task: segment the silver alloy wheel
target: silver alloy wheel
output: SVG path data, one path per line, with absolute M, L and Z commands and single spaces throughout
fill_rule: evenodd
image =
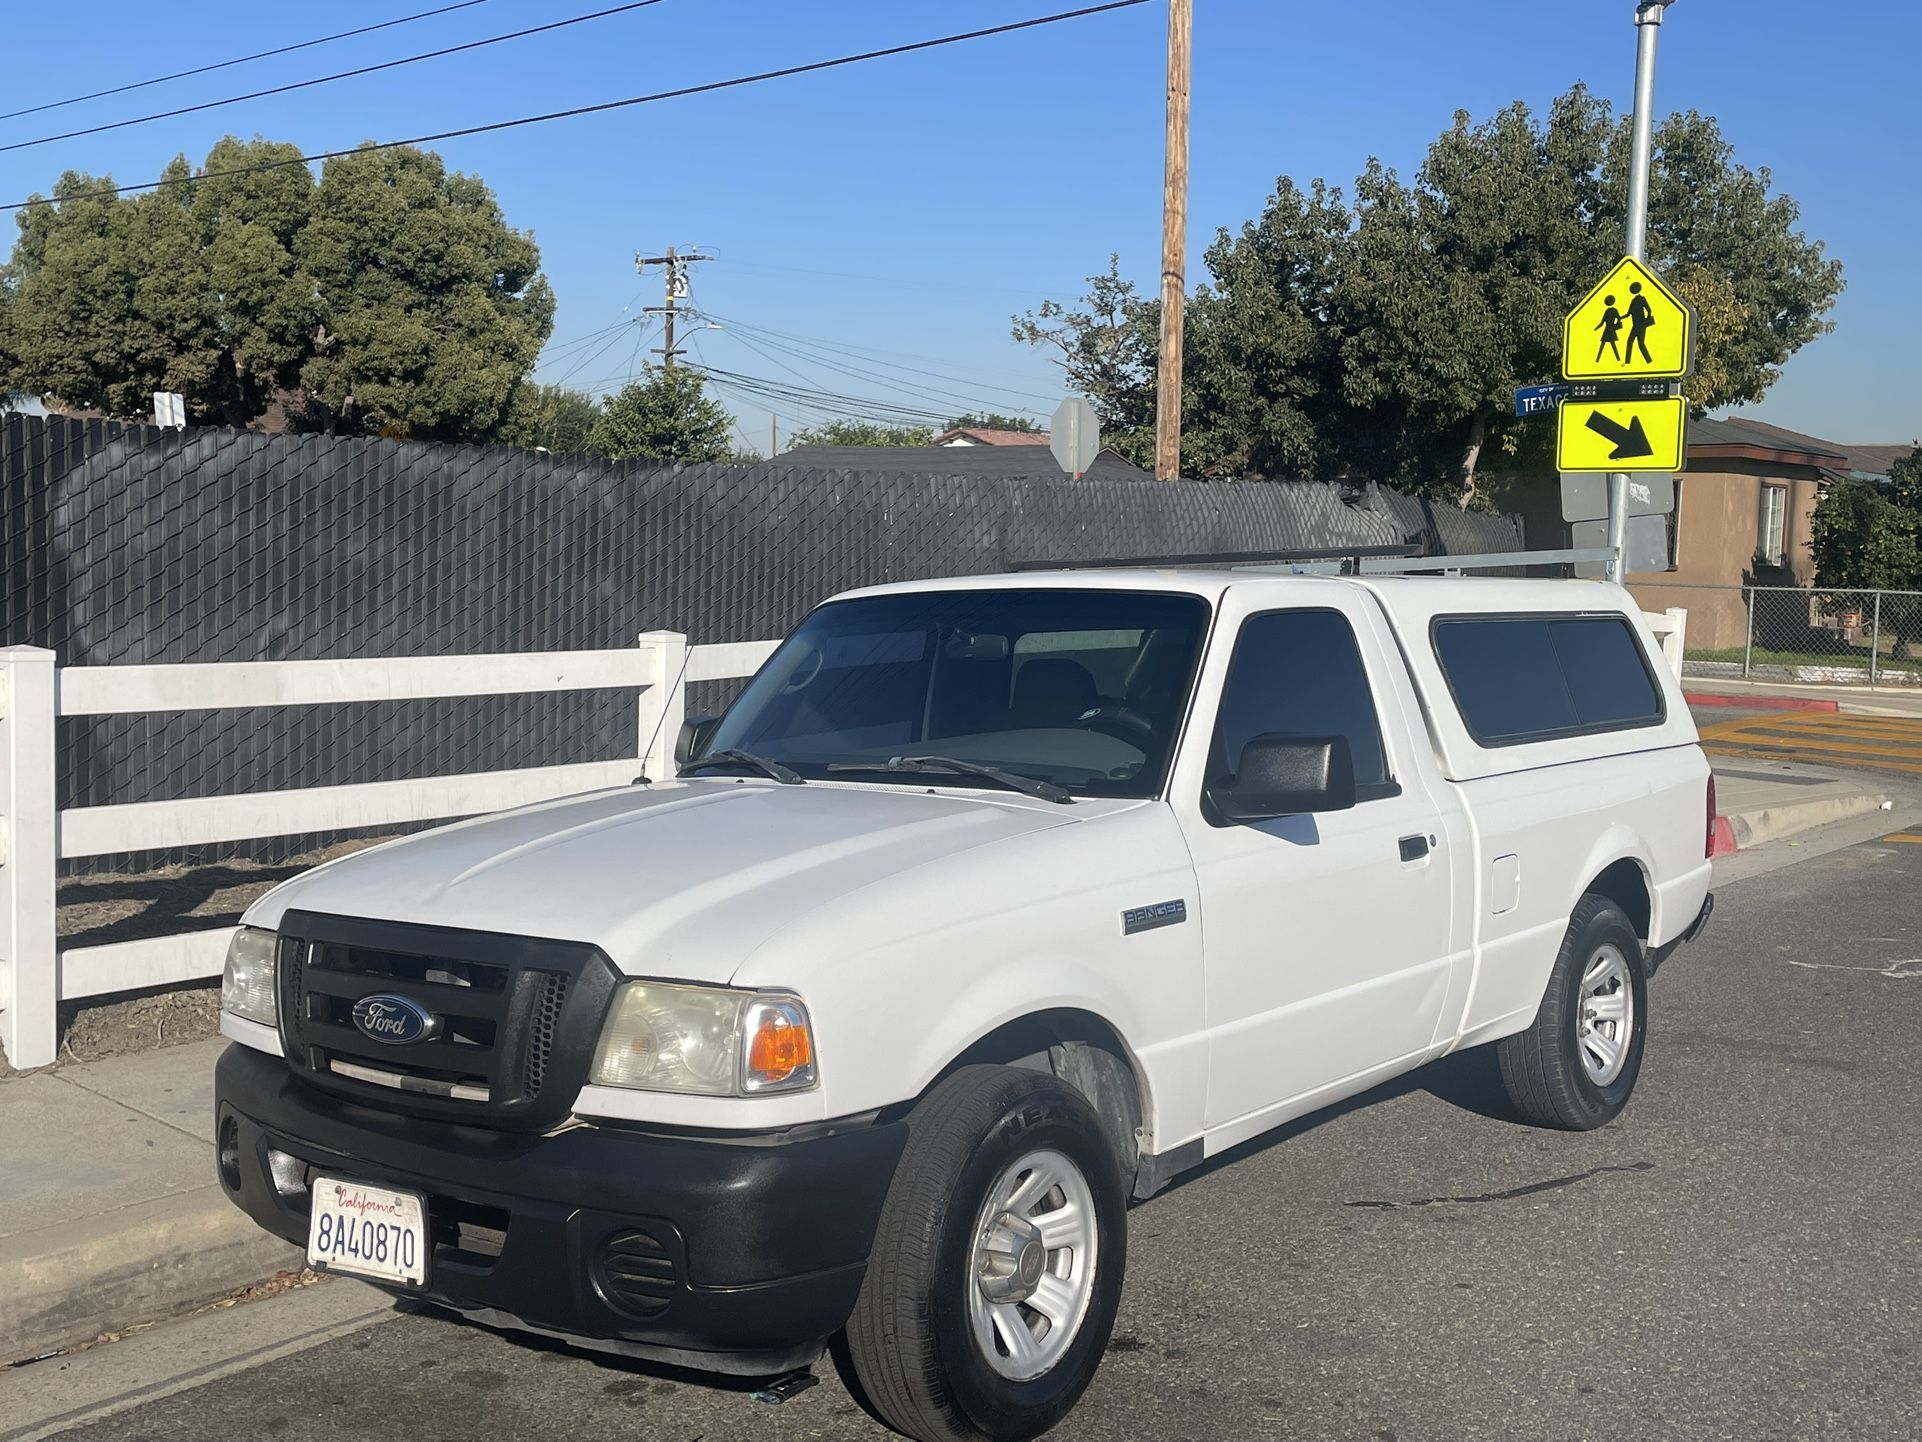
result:
M 1577 1030 L 1578 1047 L 1587 1077 L 1598 1086 L 1607 1086 L 1619 1076 L 1626 1062 L 1635 1025 L 1634 996 L 1628 962 L 1621 950 L 1612 944 L 1603 944 L 1592 955 L 1582 975 Z
M 967 1282 L 970 1326 L 978 1349 L 995 1372 L 1012 1381 L 1030 1381 L 1054 1367 L 1071 1347 L 1089 1310 L 1098 1258 L 1098 1229 L 1092 1190 L 1078 1166 L 1060 1151 L 1038 1150 L 1019 1157 L 997 1178 L 977 1216 Z

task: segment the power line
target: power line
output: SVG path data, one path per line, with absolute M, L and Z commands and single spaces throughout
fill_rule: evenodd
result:
M 59 198 L 63 200 L 94 199 L 156 189 L 175 183 L 186 184 L 323 161 L 366 152 L 433 143 L 714 92 L 856 64 L 1024 30 L 1141 5 L 1149 0 L 1108 0 L 1104 3 L 1015 22 L 697 85 L 392 141 L 370 142 L 354 147 L 212 171 L 174 181 L 162 180 L 103 188 Z M 0 212 L 59 202 L 45 197 L 0 205 Z
M 966 394 L 906 381 L 893 380 L 884 373 L 808 354 L 802 349 L 769 338 L 766 333 L 756 331 L 762 343 L 802 361 L 849 377 L 868 381 L 903 394 L 939 404 L 958 402 L 971 409 L 992 410 L 993 404 L 983 402 L 977 394 Z M 744 331 L 736 336 L 744 344 L 766 356 Z M 1006 389 L 986 385 L 985 389 Z
M 488 0 L 461 0 L 453 3 L 393 19 L 255 53 L 80 95 L 1 113 L 0 121 L 51 110 L 212 72 L 391 28 L 482 4 Z
M 289 83 L 239 95 L 0 146 L 0 154 L 67 139 L 88 136 L 195 113 L 247 101 L 284 94 L 342 80 L 375 73 L 585 23 L 662 3 L 662 0 L 633 0 L 615 7 L 512 32 L 319 77 Z

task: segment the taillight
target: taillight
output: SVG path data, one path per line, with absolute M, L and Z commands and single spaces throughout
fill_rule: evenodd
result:
M 1712 771 L 1707 781 L 1706 796 L 1706 813 L 1705 858 L 1713 858 L 1715 851 L 1717 812 L 1716 781 Z

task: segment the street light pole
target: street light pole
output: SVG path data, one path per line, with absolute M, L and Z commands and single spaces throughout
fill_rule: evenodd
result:
M 1650 183 L 1656 44 L 1665 9 L 1673 0 L 1637 0 L 1635 19 L 1637 30 L 1636 70 L 1631 131 L 1631 149 L 1625 233 L 1625 254 L 1638 261 L 1646 262 L 1646 230 Z M 1609 580 L 1620 583 L 1625 577 L 1625 549 L 1629 474 L 1619 472 L 1609 474 L 1607 544 L 1612 553 L 1607 565 Z

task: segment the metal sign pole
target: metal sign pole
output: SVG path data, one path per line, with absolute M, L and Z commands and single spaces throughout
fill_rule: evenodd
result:
M 1637 53 L 1631 136 L 1631 158 L 1625 231 L 1625 254 L 1638 261 L 1646 261 L 1646 227 L 1650 180 L 1653 98 L 1657 37 L 1665 8 L 1673 0 L 1637 0 L 1635 19 L 1637 30 Z M 1607 578 L 1618 583 L 1623 581 L 1629 477 L 1624 471 L 1609 475 L 1609 506 L 1607 543 L 1614 553 Z

